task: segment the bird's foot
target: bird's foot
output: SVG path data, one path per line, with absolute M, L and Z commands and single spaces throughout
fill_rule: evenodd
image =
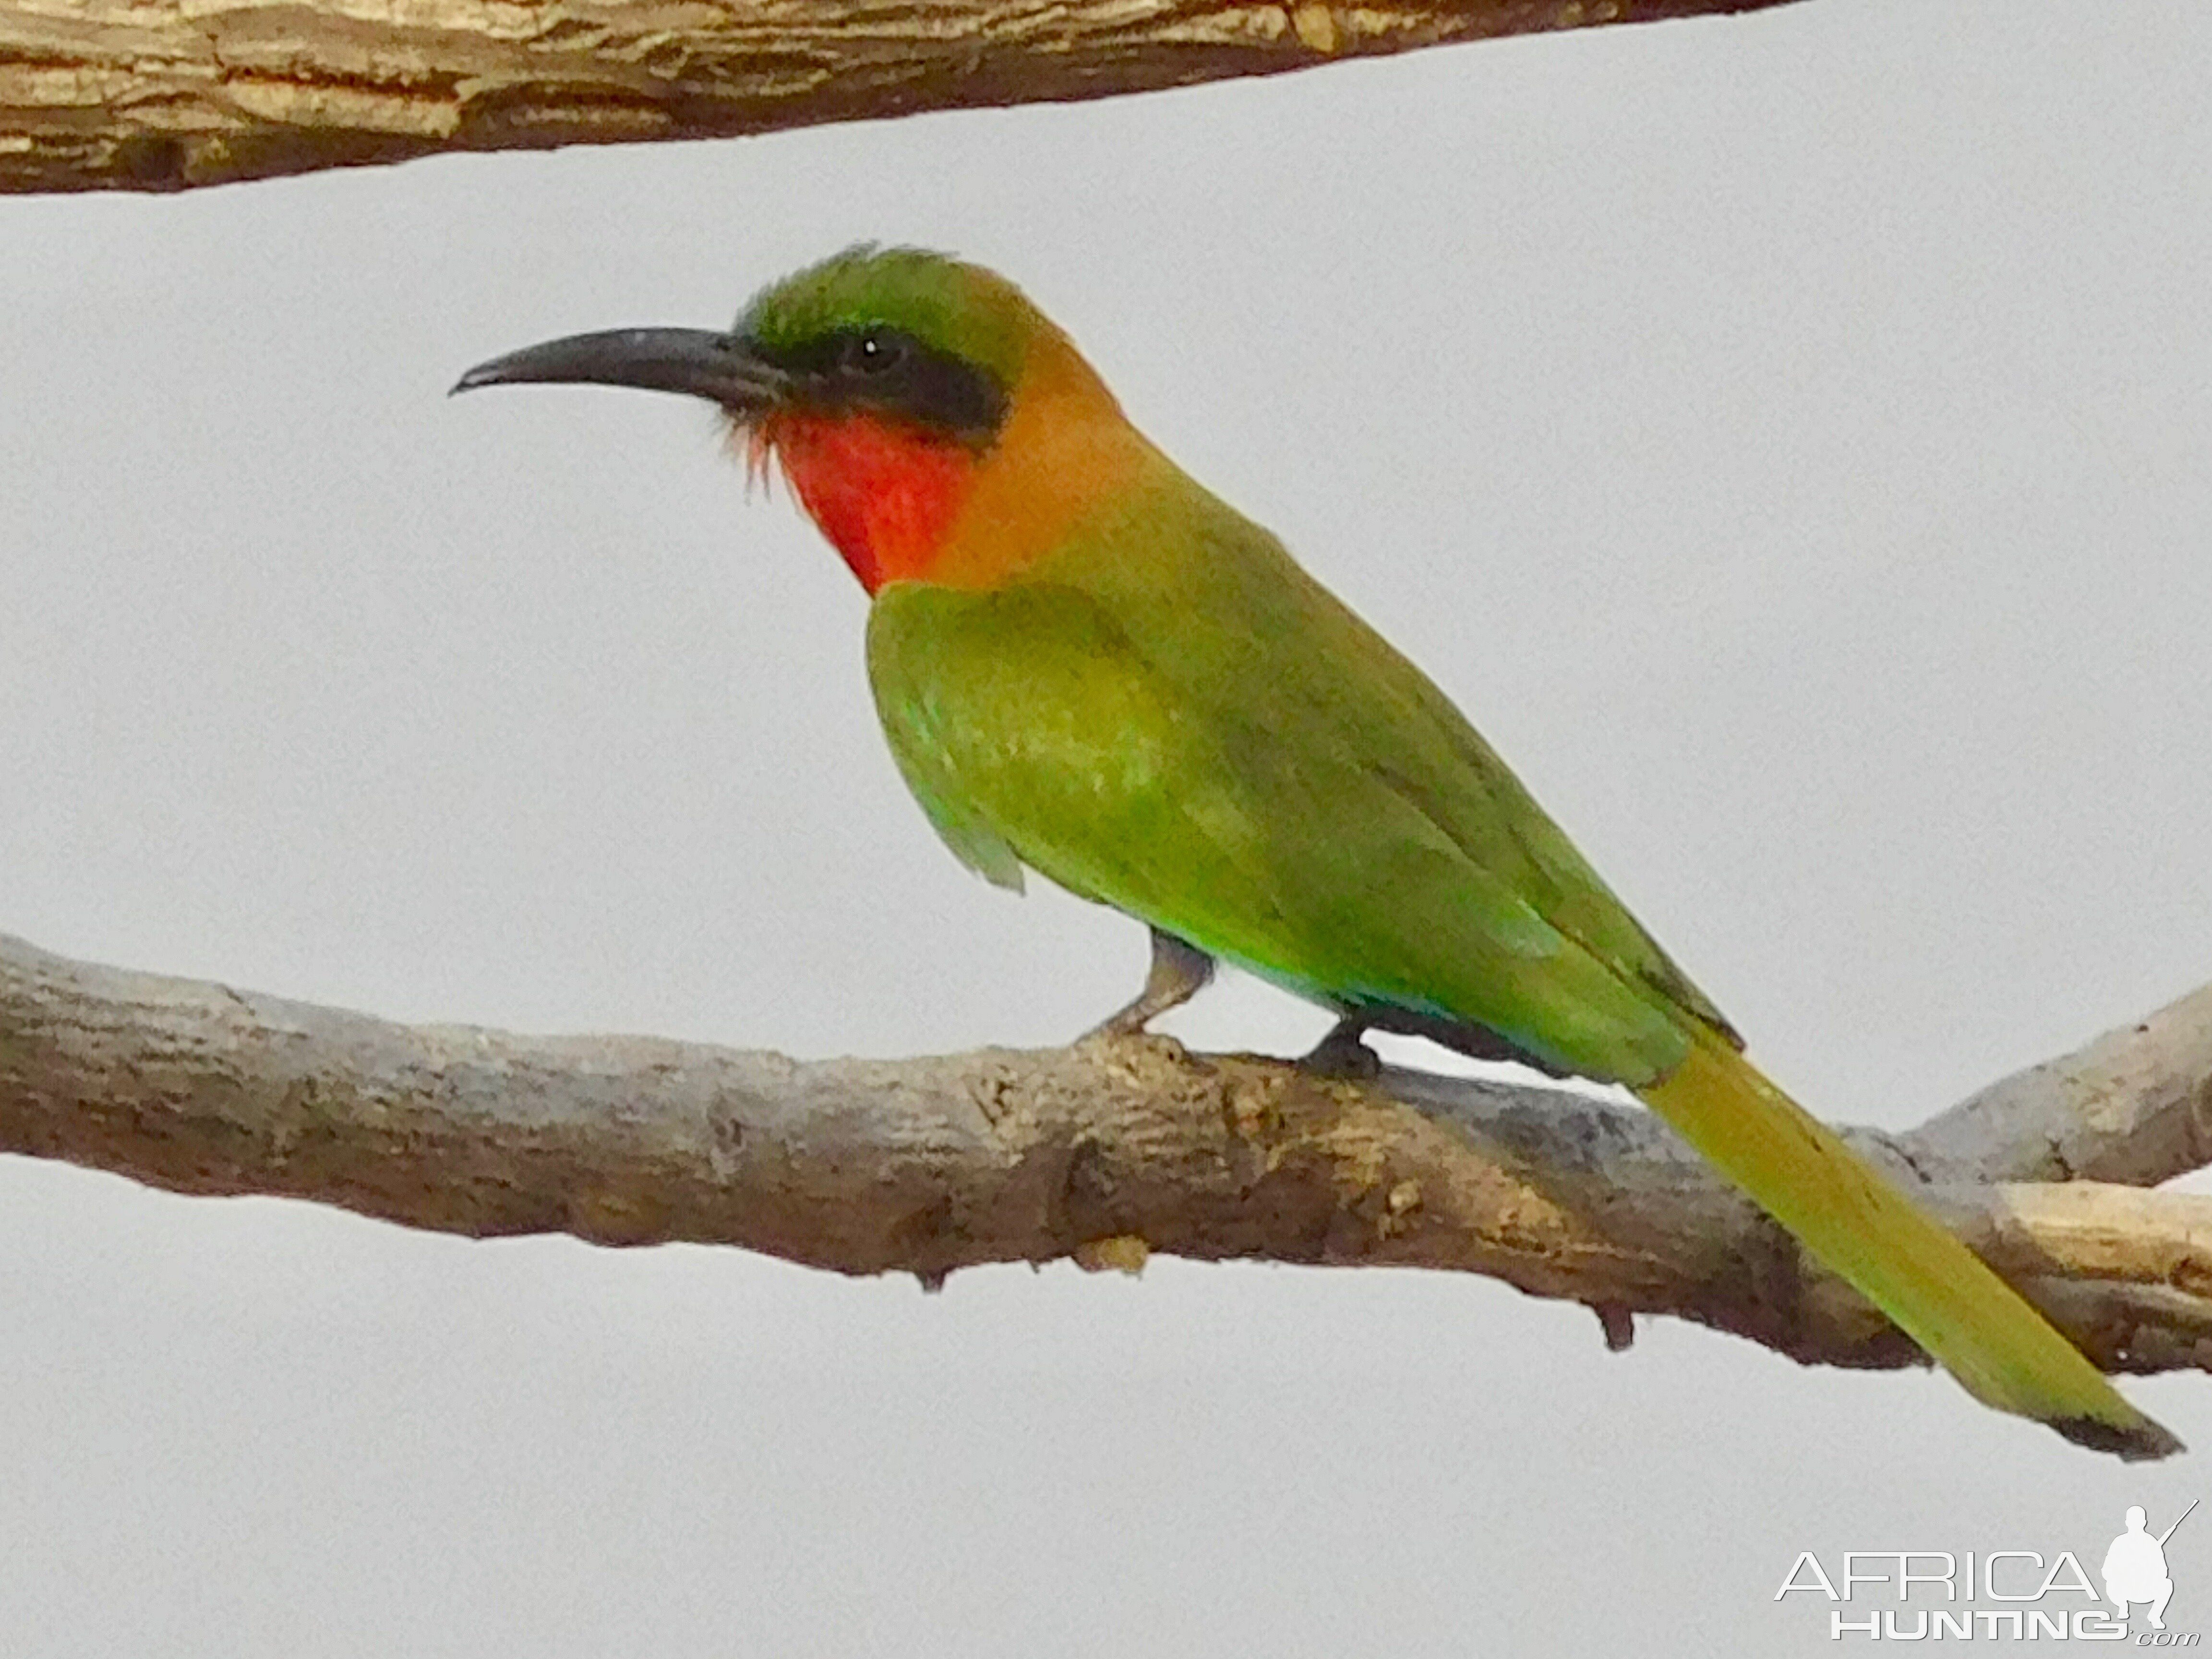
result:
M 1370 1081 L 1380 1074 L 1381 1058 L 1361 1040 L 1366 1026 L 1354 1019 L 1340 1021 L 1311 1051 L 1298 1060 L 1301 1069 L 1322 1077 L 1353 1081 Z
M 1155 928 L 1152 930 L 1152 960 L 1145 987 L 1137 998 L 1083 1036 L 1079 1042 L 1089 1042 L 1143 1036 L 1148 1021 L 1186 1002 L 1209 982 L 1214 969 L 1213 959 L 1178 938 Z

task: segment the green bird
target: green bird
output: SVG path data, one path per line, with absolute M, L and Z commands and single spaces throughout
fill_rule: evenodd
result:
M 1370 1027 L 1423 1034 L 1465 1051 L 1631 1088 L 1826 1266 L 1866 1295 L 1980 1401 L 2124 1458 L 2163 1456 L 2180 1443 L 2127 1402 L 2087 1360 L 1979 1259 L 1740 1055 L 1743 1039 L 1641 926 L 1449 700 L 1423 673 L 1296 564 L 1275 538 L 1206 491 L 1137 430 L 1073 342 L 1007 280 L 979 267 L 922 251 L 858 246 L 762 291 L 728 331 L 648 328 L 573 337 L 515 351 L 471 370 L 455 390 L 512 382 L 593 382 L 694 394 L 725 410 L 756 471 L 773 462 L 871 597 L 866 659 L 882 725 L 902 777 L 953 854 L 994 884 L 1018 890 L 1025 868 L 1149 925 L 1154 958 L 1142 993 L 1101 1029 L 1129 1033 L 1193 995 L 1224 960 L 1334 1012 L 1338 1058 Z

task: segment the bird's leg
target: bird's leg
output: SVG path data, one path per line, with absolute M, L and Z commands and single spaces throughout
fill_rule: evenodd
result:
M 1361 1040 L 1369 1023 L 1360 1016 L 1344 1015 L 1317 1045 L 1299 1060 L 1300 1068 L 1322 1076 L 1363 1081 L 1376 1078 L 1381 1068 L 1380 1057 Z
M 1151 929 L 1152 960 L 1145 986 L 1138 997 L 1085 1035 L 1090 1038 L 1139 1035 L 1151 1019 L 1185 1003 L 1211 981 L 1215 965 L 1212 958 L 1182 939 L 1155 927 Z

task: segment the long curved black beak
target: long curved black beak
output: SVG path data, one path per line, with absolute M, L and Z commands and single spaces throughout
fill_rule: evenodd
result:
M 714 401 L 740 419 L 753 419 L 773 410 L 788 389 L 788 375 L 758 357 L 741 336 L 696 329 L 635 328 L 573 336 L 532 345 L 488 361 L 467 371 L 451 390 L 453 394 L 494 385 L 524 383 L 593 383 L 688 394 Z

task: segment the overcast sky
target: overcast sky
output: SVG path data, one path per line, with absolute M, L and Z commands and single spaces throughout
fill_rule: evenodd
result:
M 462 368 L 549 334 L 632 323 L 721 325 L 757 284 L 861 237 L 949 248 L 1003 269 L 1073 332 L 1141 425 L 1431 670 L 1791 1088 L 1823 1115 L 1899 1126 L 2211 979 L 2212 11 L 2201 5 L 1824 0 L 1742 19 L 1585 32 L 1081 106 L 945 116 L 698 146 L 464 158 L 157 198 L 0 201 L 0 927 L 64 953 L 414 1018 L 884 1055 L 1066 1040 L 1130 994 L 1145 960 L 1139 927 L 1047 890 L 1018 902 L 963 872 L 904 794 L 876 730 L 860 665 L 863 595 L 781 494 L 750 501 L 703 406 L 602 390 L 443 396 Z M 2130 1503 L 2160 1526 L 2212 1486 L 2212 1385 L 2198 1376 L 2126 1385 L 2199 1453 L 2130 1469 L 1978 1408 L 1942 1376 L 1809 1372 L 1747 1344 L 1668 1322 L 1610 1356 L 1589 1312 L 1457 1276 L 1154 1263 L 1138 1282 L 1059 1267 L 853 1282 L 730 1251 L 439 1238 L 288 1201 L 183 1200 L 61 1166 L 0 1158 L 0 1651 L 39 1656 L 1126 1655 L 1829 1652 L 1826 1603 L 1772 1597 L 1800 1550 L 2073 1550 L 2094 1569 Z M 1166 1024 L 1193 1043 L 1296 1051 L 1326 1018 L 1234 978 Z M 2212 1520 L 2173 1540 L 2174 1628 L 2212 1631 Z

